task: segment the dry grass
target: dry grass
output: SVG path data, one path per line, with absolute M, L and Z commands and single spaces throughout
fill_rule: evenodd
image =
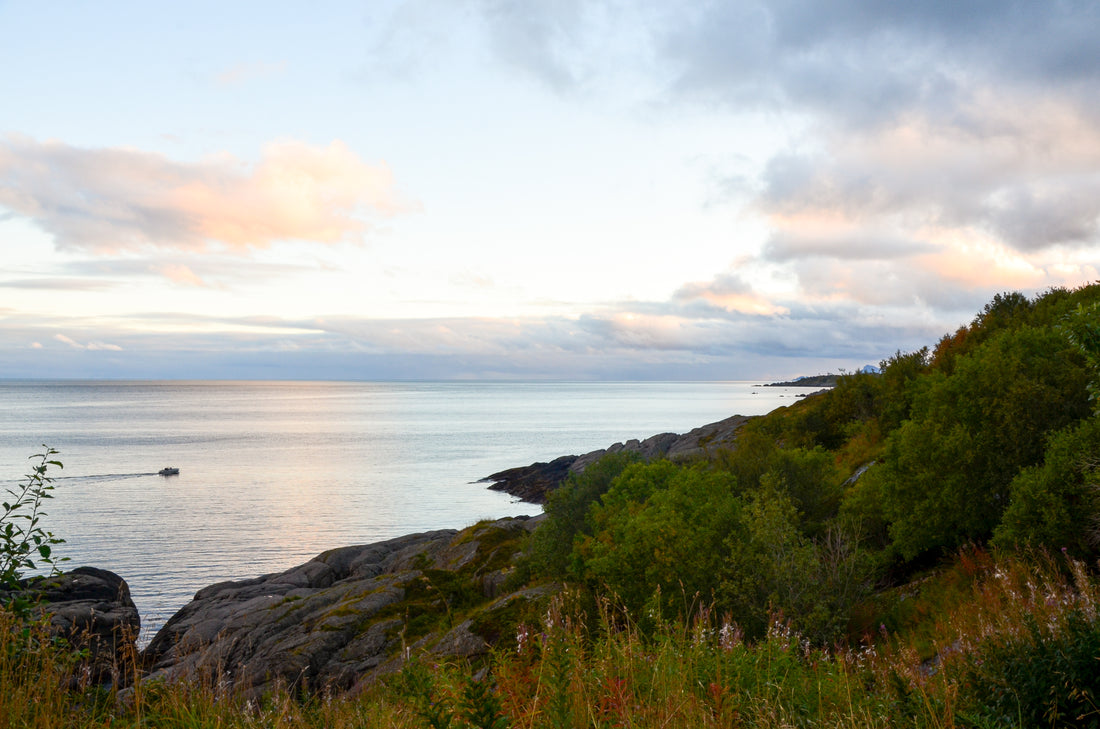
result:
M 777 618 L 765 639 L 748 646 L 728 620 L 701 609 L 689 624 L 657 621 L 658 629 L 648 636 L 610 602 L 599 602 L 587 615 L 569 595 L 553 603 L 537 625 L 520 626 L 516 648 L 494 654 L 488 675 L 460 663 L 413 661 L 400 675 L 358 697 L 298 697 L 281 690 L 261 701 L 244 701 L 218 683 L 169 685 L 141 681 L 123 693 L 72 684 L 73 661 L 36 626 L 25 627 L 9 614 L 0 614 L 0 727 L 344 727 L 507 726 L 534 729 L 545 727 L 934 727 L 1026 725 L 1023 705 L 1013 715 L 998 708 L 998 657 L 1014 672 L 1012 682 L 1057 683 L 1040 661 L 1029 665 L 1028 658 L 1065 639 L 1100 638 L 1096 609 L 1100 596 L 1100 582 L 1079 562 L 1048 556 L 994 558 L 980 551 L 962 555 L 952 571 L 969 573 L 970 585 L 926 618 L 934 623 L 931 630 L 878 635 L 860 647 L 827 650 L 811 647 Z M 1043 697 L 1037 716 L 1058 718 L 1057 725 L 1095 726 L 1090 686 L 1060 676 L 1062 694 L 1078 702 L 1075 709 Z M 928 660 L 928 634 L 934 635 L 934 659 Z

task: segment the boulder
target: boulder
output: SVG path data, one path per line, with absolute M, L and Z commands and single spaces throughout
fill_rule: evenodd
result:
M 87 654 L 74 666 L 73 681 L 79 684 L 110 684 L 118 687 L 128 684 L 134 675 L 137 639 L 140 628 L 139 614 L 131 598 L 127 583 L 114 572 L 91 567 L 80 567 L 70 571 L 47 577 L 35 577 L 21 581 L 19 590 L 4 592 L 3 597 L 18 597 L 32 604 L 31 611 L 47 618 L 51 635 L 64 639 L 77 651 L 83 651 Z

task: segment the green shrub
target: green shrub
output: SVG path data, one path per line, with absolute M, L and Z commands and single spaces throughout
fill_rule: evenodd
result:
M 649 464 L 636 464 L 626 469 L 590 513 L 593 532 L 575 548 L 575 554 L 583 564 L 583 577 L 592 585 L 609 588 L 631 610 L 639 610 L 652 595 L 661 589 L 664 609 L 677 608 L 683 612 L 698 594 L 709 600 L 718 583 L 724 560 L 723 544 L 737 524 L 740 502 L 734 494 L 735 482 L 730 474 L 697 467 L 682 467 L 665 460 Z
M 994 534 L 994 543 L 1004 547 L 1021 546 L 1044 547 L 1054 552 L 1064 548 L 1078 556 L 1094 553 L 1098 547 L 1097 518 L 1096 468 L 1100 465 L 1100 418 L 1094 417 L 1057 432 L 1051 439 L 1042 464 L 1023 470 L 1011 483 L 1009 504 Z
M 580 474 L 571 474 L 563 484 L 549 494 L 544 508 L 546 519 L 532 536 L 528 557 L 520 567 L 522 572 L 529 572 L 539 577 L 561 579 L 570 576 L 570 561 L 575 539 L 592 532 L 586 522 L 589 509 L 611 486 L 612 482 L 627 466 L 640 460 L 638 454 L 624 452 L 608 455 L 591 464 Z
M 31 472 L 25 476 L 26 482 L 20 487 L 5 489 L 10 500 L 5 500 L 0 506 L 0 588 L 16 588 L 25 571 L 47 566 L 56 572 L 55 561 L 53 546 L 65 542 L 42 527 L 42 521 L 46 514 L 42 507 L 44 501 L 52 498 L 52 479 L 46 475 L 50 466 L 63 467 L 59 461 L 50 459 L 58 452 L 44 445 L 44 452 L 30 457 L 38 460 Z
M 966 356 L 958 358 L 951 376 L 935 371 L 913 384 L 918 390 L 910 416 L 888 439 L 882 465 L 865 475 L 879 491 L 879 502 L 890 525 L 890 537 L 896 552 L 908 561 L 933 550 L 952 549 L 969 541 L 984 541 L 991 536 L 1009 501 L 1009 485 L 1020 470 L 1041 462 L 1048 435 L 1088 415 L 1086 372 L 1080 357 L 1053 328 L 1025 328 L 1000 330 Z

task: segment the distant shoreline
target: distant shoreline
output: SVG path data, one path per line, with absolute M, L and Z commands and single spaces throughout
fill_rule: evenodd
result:
M 834 374 L 825 374 L 806 377 L 801 377 L 791 381 L 768 383 L 761 386 L 766 387 L 834 387 L 837 383 L 839 375 Z

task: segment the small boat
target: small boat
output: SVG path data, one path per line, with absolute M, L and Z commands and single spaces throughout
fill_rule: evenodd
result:
M 181 469 L 174 467 L 167 467 L 162 469 L 158 473 L 158 475 L 165 476 L 178 475 Z

